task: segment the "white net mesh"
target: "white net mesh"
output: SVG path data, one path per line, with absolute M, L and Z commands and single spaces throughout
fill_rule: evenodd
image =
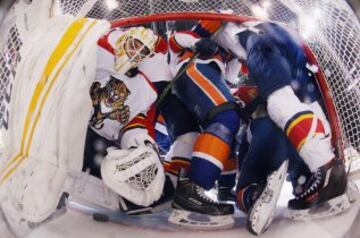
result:
M 346 153 L 348 159 L 357 157 L 360 149 L 360 26 L 357 18 L 345 1 L 337 0 L 241 0 L 118 0 L 53 0 L 53 14 L 70 14 L 76 16 L 84 16 L 101 19 L 114 20 L 125 18 L 141 17 L 147 15 L 168 13 L 211 12 L 223 9 L 231 9 L 234 15 L 253 16 L 285 23 L 292 26 L 297 27 L 315 54 L 326 76 L 329 91 L 324 93 L 329 95 L 333 98 L 341 132 L 341 140 L 350 153 Z M 17 22 L 13 9 L 9 11 L 7 19 L 1 27 L 0 47 L 1 51 L 0 56 L 0 124 L 2 128 L 7 128 L 7 119 L 6 104 L 9 100 L 12 82 L 16 73 L 16 67 L 21 58 L 19 51 L 25 39 L 21 39 L 18 31 Z M 356 170 L 358 158 L 351 166 Z M 165 24 L 174 24 L 170 21 Z

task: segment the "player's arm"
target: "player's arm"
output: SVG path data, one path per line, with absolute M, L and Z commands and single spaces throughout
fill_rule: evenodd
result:
M 195 46 L 196 43 L 200 40 L 200 36 L 195 33 L 191 31 L 180 31 L 171 35 L 169 39 L 169 46 L 171 50 L 175 53 L 179 53 L 184 51 L 187 50 L 192 50 Z
M 213 20 L 200 20 L 198 24 L 194 27 L 192 31 L 198 35 L 200 37 L 205 38 L 210 37 L 220 28 L 222 24 L 221 21 Z
M 183 52 L 188 51 L 196 52 L 200 54 L 200 56 L 205 57 L 210 57 L 217 53 L 219 49 L 218 45 L 213 41 L 210 38 L 206 37 L 203 38 L 199 36 L 196 32 L 192 31 L 186 31 L 184 32 L 178 32 L 172 35 L 169 40 L 169 45 L 172 52 L 177 53 L 181 55 Z

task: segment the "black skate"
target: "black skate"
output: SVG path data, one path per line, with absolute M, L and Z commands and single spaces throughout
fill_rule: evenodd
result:
M 349 199 L 346 194 L 347 180 L 347 176 L 343 162 L 339 160 L 334 159 L 329 162 L 318 169 L 311 178 L 306 186 L 304 191 L 288 202 L 288 211 L 286 215 L 291 219 L 296 220 L 316 219 L 331 216 L 339 213 L 350 207 Z
M 213 200 L 206 195 L 204 189 L 192 182 L 187 178 L 179 179 L 177 188 L 172 205 L 173 211 L 169 218 L 169 222 L 178 225 L 194 229 L 206 230 L 213 229 L 223 229 L 232 227 L 234 223 L 233 215 L 234 211 L 233 205 L 229 204 L 222 204 Z
M 282 163 L 282 165 L 275 171 L 274 171 L 267 177 L 266 184 L 262 185 L 258 185 L 258 189 L 254 189 L 254 194 L 251 199 L 251 203 L 248 208 L 244 208 L 248 210 L 247 223 L 247 229 L 252 233 L 256 235 L 260 235 L 266 231 L 270 225 L 274 217 L 277 203 L 281 190 L 283 184 L 287 173 L 288 163 L 288 159 Z
M 223 202 L 235 202 L 236 198 L 235 192 L 234 191 L 232 187 L 218 187 L 217 190 L 217 197 L 218 201 Z

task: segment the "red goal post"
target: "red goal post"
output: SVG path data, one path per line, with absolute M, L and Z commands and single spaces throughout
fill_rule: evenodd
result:
M 188 12 L 176 12 L 172 13 L 155 14 L 137 17 L 128 18 L 116 20 L 111 23 L 112 28 L 121 27 L 126 27 L 164 21 L 205 20 L 214 20 L 226 22 L 231 22 L 242 23 L 253 20 L 258 20 L 257 18 L 253 17 L 237 15 L 233 15 L 218 13 L 210 13 Z M 332 142 L 340 159 L 345 159 L 343 154 L 344 146 L 342 140 L 342 135 L 339 118 L 338 117 L 333 98 L 331 96 L 330 89 L 326 77 L 321 69 L 321 65 L 318 63 L 315 55 L 304 40 L 303 45 L 306 54 L 311 65 L 316 65 L 320 70 L 315 74 L 316 76 L 317 82 L 321 92 L 325 107 L 327 116 L 329 120 L 332 133 Z
M 3 22 L 0 22 L 1 35 L 0 40 L 0 129 L 5 129 L 7 116 L 6 102 L 17 71 L 17 67 L 22 60 L 21 49 L 22 45 L 26 40 L 22 33 L 29 27 L 41 24 L 42 19 L 39 15 L 52 13 L 49 17 L 68 14 L 78 17 L 87 17 L 111 21 L 113 27 L 123 27 L 133 25 L 150 24 L 175 21 L 192 21 L 201 19 L 218 20 L 233 22 L 243 22 L 260 17 L 269 20 L 283 23 L 293 28 L 297 28 L 306 41 L 305 47 L 310 63 L 317 62 L 322 71 L 317 74 L 319 87 L 322 92 L 328 116 L 331 123 L 334 144 L 341 158 L 343 152 L 348 165 L 353 160 L 354 170 L 360 170 L 360 58 L 360 23 L 347 4 L 345 0 L 265 0 L 259 1 L 245 0 L 241 1 L 235 0 L 139 0 L 135 1 L 123 0 L 82 0 L 37 0 L 29 1 L 21 0 L 16 2 L 6 15 Z M 232 14 L 214 12 L 220 9 L 232 10 Z M 20 6 L 16 11 L 16 6 Z

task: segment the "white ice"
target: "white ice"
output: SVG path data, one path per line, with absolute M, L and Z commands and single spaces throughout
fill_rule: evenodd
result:
M 61 237 L 74 238 L 84 237 L 89 238 L 111 238 L 115 237 L 138 238 L 144 237 L 149 238 L 228 238 L 236 237 L 247 238 L 255 237 L 247 231 L 245 227 L 246 221 L 244 215 L 237 211 L 236 214 L 236 224 L 232 229 L 216 231 L 197 231 L 187 230 L 169 225 L 167 222 L 168 210 L 154 215 L 144 215 L 140 217 L 132 217 L 122 220 L 118 223 L 114 223 L 110 222 L 104 223 L 93 220 L 91 216 L 78 211 L 74 205 L 71 205 L 65 214 L 56 219 L 41 226 L 28 235 L 29 238 L 59 238 Z M 355 226 L 360 224 L 352 225 L 360 207 L 360 196 L 358 193 L 358 200 L 353 204 L 349 210 L 332 218 L 302 222 L 294 222 L 284 217 L 284 213 L 287 201 L 290 197 L 290 192 L 291 188 L 289 183 L 285 183 L 279 200 L 276 217 L 267 232 L 259 237 L 266 238 L 272 237 L 281 238 L 296 238 L 313 237 L 330 238 L 349 237 L 349 231 L 351 226 Z M 3 221 L 0 225 L 0 238 L 12 238 L 14 237 L 8 229 Z M 356 183 L 360 186 L 360 179 Z M 360 234 L 351 237 L 360 237 Z

